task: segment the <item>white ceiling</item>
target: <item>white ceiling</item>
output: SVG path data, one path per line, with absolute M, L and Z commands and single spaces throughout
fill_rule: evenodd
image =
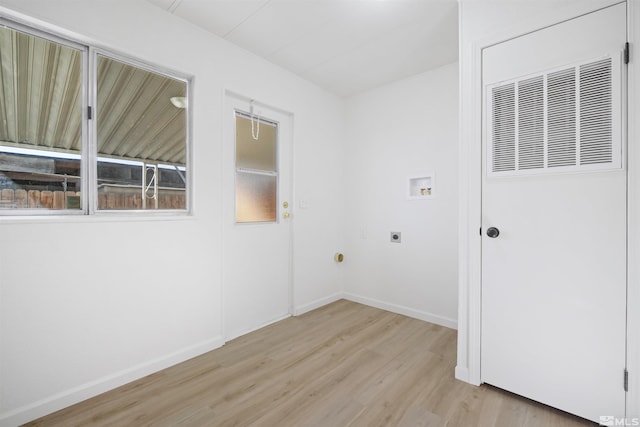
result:
M 347 96 L 419 73 L 457 60 L 458 24 L 456 0 L 146 0 L 223 38 L 299 75 L 340 96 Z

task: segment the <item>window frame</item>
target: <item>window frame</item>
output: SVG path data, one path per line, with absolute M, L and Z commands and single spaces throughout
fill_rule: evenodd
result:
M 180 73 L 122 54 L 103 48 L 89 46 L 90 90 L 89 97 L 91 101 L 92 117 L 89 122 L 91 166 L 90 171 L 91 199 L 89 205 L 88 215 L 143 215 L 147 214 L 156 215 L 192 215 L 192 144 L 191 140 L 192 128 L 192 95 L 193 77 Z M 98 209 L 98 150 L 97 119 L 99 112 L 97 108 L 98 102 L 97 83 L 98 55 L 145 71 L 161 75 L 184 83 L 187 102 L 185 108 L 185 145 L 186 169 L 185 177 L 186 181 L 185 188 L 185 209 Z M 143 174 L 146 169 L 146 162 L 143 168 Z
M 80 174 L 80 209 L 48 209 L 44 208 L 36 209 L 23 208 L 9 209 L 0 209 L 0 218 L 7 217 L 32 216 L 86 216 L 89 196 L 84 188 L 88 182 L 88 167 L 86 156 L 89 150 L 88 125 L 87 121 L 88 103 L 88 90 L 87 86 L 89 73 L 88 66 L 89 49 L 87 45 L 57 35 L 53 33 L 2 17 L 0 17 L 0 26 L 5 28 L 39 38 L 79 51 L 81 55 L 81 78 L 81 131 Z
M 81 55 L 81 83 L 80 94 L 81 98 L 80 187 L 80 209 L 21 208 L 11 209 L 0 209 L 0 220 L 15 218 L 50 218 L 107 217 L 111 216 L 116 217 L 128 216 L 136 218 L 153 217 L 184 217 L 193 216 L 193 178 L 192 165 L 193 91 L 194 79 L 193 75 L 186 74 L 133 57 L 108 48 L 98 46 L 88 41 L 82 41 L 80 37 L 63 36 L 60 31 L 26 21 L 16 20 L 10 17 L 0 16 L 0 27 L 19 32 L 77 50 Z M 98 163 L 97 140 L 97 61 L 98 55 L 150 72 L 158 74 L 184 83 L 187 102 L 185 108 L 185 180 L 185 209 L 120 209 L 116 210 L 98 209 L 98 185 L 97 175 Z M 92 118 L 88 117 L 90 109 Z

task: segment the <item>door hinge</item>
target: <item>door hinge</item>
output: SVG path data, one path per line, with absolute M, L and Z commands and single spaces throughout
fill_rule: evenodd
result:
M 480 236 L 482 236 L 482 226 L 481 228 L 480 226 L 479 231 Z
M 90 106 L 88 106 L 87 115 L 87 117 L 90 121 L 92 118 L 92 107 Z
M 628 389 L 628 382 L 629 376 L 628 371 L 626 368 L 624 371 L 624 378 L 623 383 L 624 387 L 624 391 L 626 392 L 630 391 Z
M 630 60 L 630 46 L 629 42 L 627 42 L 625 43 L 624 52 L 624 62 L 625 64 L 629 64 Z

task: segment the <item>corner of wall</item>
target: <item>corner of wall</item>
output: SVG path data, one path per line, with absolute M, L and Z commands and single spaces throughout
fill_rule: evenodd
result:
M 314 301 L 296 306 L 294 309 L 293 315 L 296 316 L 301 315 L 308 312 L 332 303 L 344 298 L 343 292 L 337 292 L 333 294 L 323 298 L 318 299 Z

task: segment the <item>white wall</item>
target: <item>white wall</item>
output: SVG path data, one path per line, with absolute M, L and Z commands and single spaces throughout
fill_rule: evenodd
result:
M 337 105 L 333 102 L 308 99 L 317 109 L 317 114 L 296 114 L 294 126 L 294 197 L 293 216 L 295 225 L 293 242 L 294 314 L 299 314 L 321 306 L 340 298 L 343 290 L 344 277 L 342 271 L 333 259 L 335 253 L 343 250 L 345 238 L 342 208 L 346 190 L 342 187 L 343 179 L 342 175 L 344 160 L 344 102 Z
M 344 185 L 347 190 L 347 197 L 341 210 L 347 223 L 344 269 L 347 298 L 451 327 L 457 324 L 457 233 L 458 173 L 457 169 L 458 69 L 454 63 L 347 99 Z M 408 178 L 435 172 L 434 199 L 408 200 Z M 391 231 L 402 233 L 402 243 L 390 243 Z
M 194 216 L 189 218 L 144 220 L 127 218 L 113 219 L 83 217 L 42 220 L 0 220 L 0 426 L 15 425 L 222 345 L 221 312 L 222 281 L 221 162 L 222 109 L 225 88 L 295 114 L 295 197 L 309 199 L 309 208 L 297 214 L 295 225 L 295 303 L 298 312 L 336 297 L 340 293 L 342 272 L 333 264 L 332 254 L 343 245 L 341 206 L 343 199 L 340 173 L 325 173 L 342 168 L 342 101 L 299 78 L 140 0 L 0 0 L 0 14 L 18 19 L 40 19 L 43 26 L 75 38 L 194 76 Z
M 459 6 L 460 46 L 460 218 L 458 357 L 456 378 L 476 384 L 480 382 L 479 358 L 480 340 L 480 321 L 479 314 L 480 292 L 480 239 L 478 235 L 480 224 L 480 125 L 481 113 L 480 60 L 483 47 L 620 2 L 615 0 L 461 0 Z M 628 400 L 629 416 L 640 416 L 640 381 L 637 372 L 640 368 L 639 332 L 637 309 L 640 304 L 640 294 L 637 268 L 630 264 L 629 291 L 629 347 L 628 360 L 631 386 Z M 637 172 L 640 165 L 640 151 L 635 149 L 638 136 L 634 123 L 638 120 L 631 119 L 629 147 L 630 199 L 630 232 L 636 233 L 630 235 L 630 261 L 639 249 L 637 214 L 640 204 L 637 194 L 640 183 Z M 632 91 L 629 99 L 632 114 L 638 115 L 637 105 L 640 99 L 637 77 L 638 40 L 631 38 L 632 52 L 632 62 L 629 69 L 629 81 Z M 640 13 L 634 0 L 630 9 L 635 16 L 631 33 L 637 34 L 640 23 Z

